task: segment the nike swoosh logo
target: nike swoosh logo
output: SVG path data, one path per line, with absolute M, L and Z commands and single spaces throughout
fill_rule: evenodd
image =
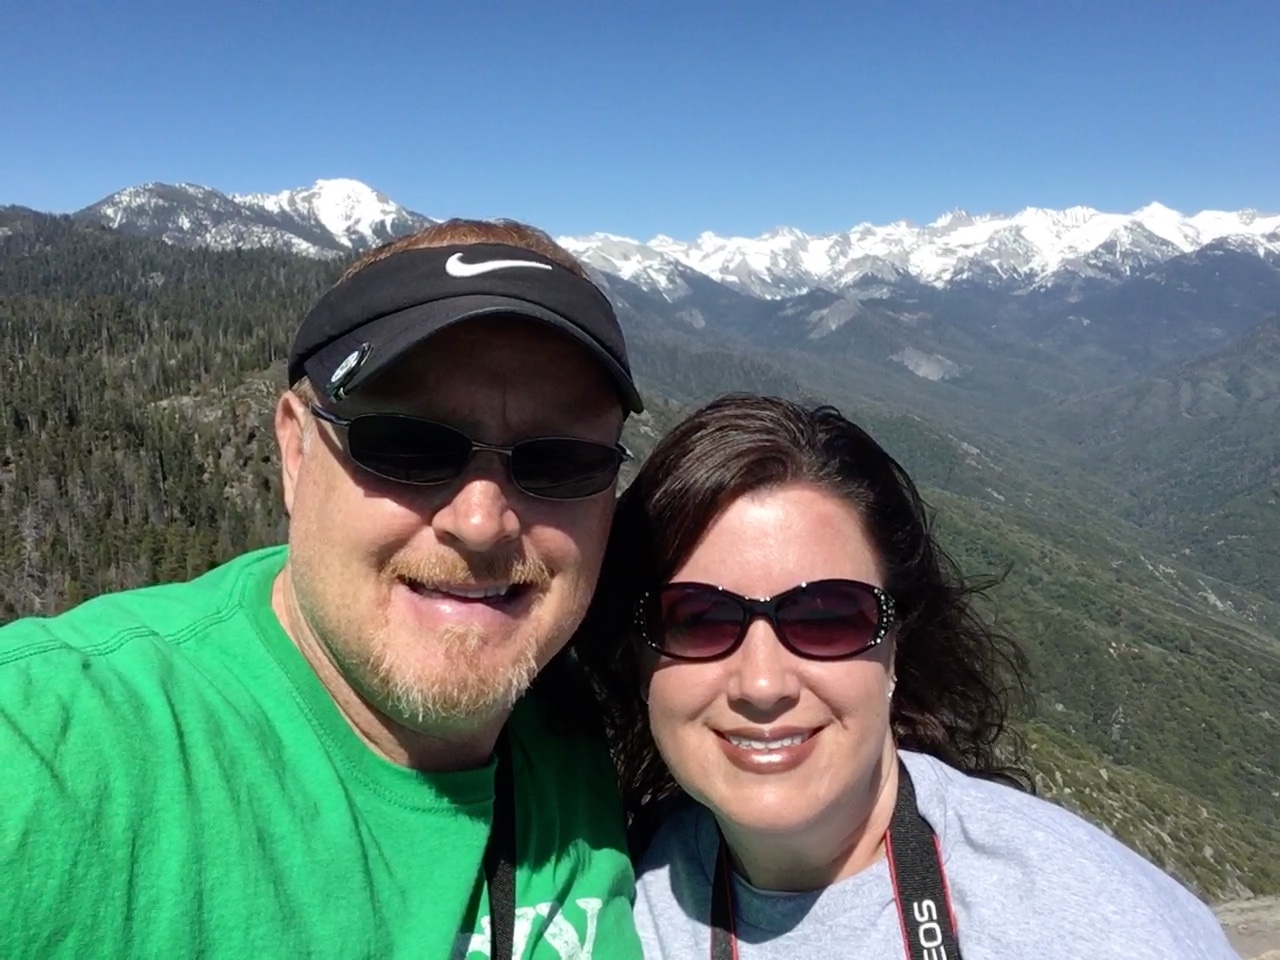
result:
M 464 262 L 461 253 L 455 253 L 446 260 L 445 270 L 448 275 L 457 278 L 468 278 L 499 270 L 515 268 L 530 268 L 548 270 L 552 269 L 551 265 L 539 262 L 520 260 L 494 260 L 471 263 Z

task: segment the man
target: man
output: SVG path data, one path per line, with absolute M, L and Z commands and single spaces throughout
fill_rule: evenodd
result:
M 625 414 L 642 409 L 614 312 L 574 259 L 537 230 L 511 222 L 450 221 L 381 248 L 360 260 L 302 321 L 275 416 L 289 529 L 288 546 L 246 554 L 190 583 L 106 595 L 53 619 L 19 621 L 0 630 L 0 846 L 7 877 L 0 891 L 0 956 L 544 958 L 638 956 L 629 908 L 633 885 L 611 765 L 582 708 L 589 696 L 561 651 L 586 611 L 605 547 L 623 449 L 618 442 Z

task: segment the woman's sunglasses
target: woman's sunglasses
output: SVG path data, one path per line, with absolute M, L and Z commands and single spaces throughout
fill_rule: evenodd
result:
M 362 414 L 348 420 L 312 403 L 309 408 L 317 418 L 346 430 L 346 453 L 355 464 L 381 478 L 413 485 L 447 484 L 461 475 L 474 454 L 483 451 L 498 454 L 508 459 L 510 476 L 516 487 L 532 497 L 550 500 L 571 500 L 587 498 L 603 492 L 612 485 L 622 464 L 633 457 L 625 447 L 569 437 L 546 437 L 523 440 L 507 447 L 482 443 L 449 426 L 414 416 L 391 413 Z
M 729 656 L 741 645 L 753 620 L 767 619 L 783 646 L 797 656 L 813 660 L 840 660 L 855 657 L 883 642 L 894 622 L 894 605 L 891 597 L 879 587 L 853 580 L 829 579 L 802 584 L 768 599 L 750 599 L 716 586 L 692 582 L 672 583 L 645 597 L 641 607 L 640 622 L 645 642 L 666 656 L 684 661 L 707 661 Z

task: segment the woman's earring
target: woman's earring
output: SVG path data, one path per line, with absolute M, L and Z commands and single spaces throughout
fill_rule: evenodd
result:
M 890 678 L 887 689 L 887 699 L 891 703 L 896 686 L 896 678 Z

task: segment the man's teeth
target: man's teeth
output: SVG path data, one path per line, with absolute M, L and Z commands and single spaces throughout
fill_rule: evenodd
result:
M 799 745 L 808 739 L 808 735 L 796 735 L 769 741 L 750 739 L 728 735 L 727 739 L 734 745 L 740 748 L 751 750 L 768 751 L 781 749 L 787 747 Z
M 449 588 L 443 591 L 452 595 L 468 599 L 485 599 L 504 596 L 510 590 L 509 586 L 483 588 L 479 589 Z
M 467 588 L 456 586 L 440 586 L 432 587 L 422 584 L 413 584 L 414 591 L 422 593 L 437 593 L 464 599 L 479 600 L 504 597 L 513 589 L 511 584 L 481 588 Z

